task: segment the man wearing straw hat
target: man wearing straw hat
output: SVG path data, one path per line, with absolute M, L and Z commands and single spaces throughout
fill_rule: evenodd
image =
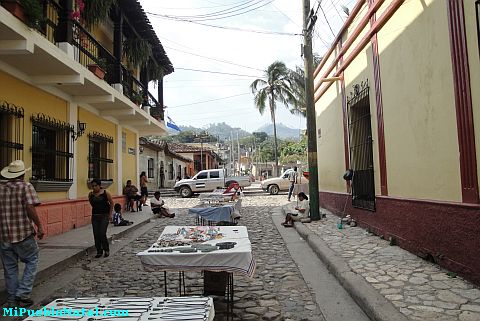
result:
M 3 265 L 5 278 L 5 284 L 8 296 L 7 303 L 9 306 L 30 307 L 33 303 L 30 297 L 37 270 L 38 257 L 38 246 L 35 238 L 35 234 L 39 239 L 43 238 L 44 233 L 43 228 L 35 208 L 40 203 L 35 190 L 31 183 L 24 181 L 25 172 L 31 168 L 25 169 L 24 161 L 16 160 L 11 163 L 1 171 L 1 176 L 8 179 L 8 182 L 0 183 L 0 253 Z M 23 276 L 19 281 L 18 277 L 18 259 L 25 264 Z M 32 222 L 37 226 L 36 232 Z

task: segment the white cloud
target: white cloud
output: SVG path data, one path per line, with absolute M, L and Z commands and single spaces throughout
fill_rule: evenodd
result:
M 150 20 L 170 59 L 176 69 L 174 73 L 164 78 L 164 101 L 169 115 L 180 125 L 190 125 L 200 127 L 213 122 L 225 122 L 233 126 L 252 131 L 266 123 L 270 123 L 270 114 L 260 115 L 254 106 L 252 94 L 220 100 L 216 99 L 250 92 L 249 85 L 255 78 L 251 77 L 223 75 L 180 70 L 179 68 L 188 68 L 233 73 L 244 75 L 263 76 L 260 71 L 206 59 L 178 51 L 179 50 L 214 58 L 222 59 L 253 68 L 264 69 L 275 60 L 284 61 L 291 69 L 296 65 L 304 65 L 300 55 L 301 36 L 288 36 L 270 35 L 213 28 L 187 22 L 174 21 L 149 15 Z M 276 0 L 271 4 L 246 14 L 222 20 L 206 21 L 203 23 L 246 29 L 294 33 L 301 33 L 302 25 L 302 1 Z M 202 15 L 230 8 L 234 4 L 238 5 L 238 0 L 209 1 L 205 0 L 141 0 L 142 5 L 147 12 L 177 16 Z M 278 106 L 277 121 L 292 127 L 305 127 L 305 120 L 290 114 L 284 107 Z M 208 100 L 215 100 L 210 102 L 175 108 L 178 106 Z M 342 25 L 339 17 L 335 23 L 336 31 Z M 322 34 L 330 31 L 323 26 L 318 26 Z M 324 36 L 331 40 L 333 36 Z

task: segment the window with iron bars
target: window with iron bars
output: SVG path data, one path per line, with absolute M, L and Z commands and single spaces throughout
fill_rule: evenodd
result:
M 31 149 L 32 155 L 32 180 L 62 181 L 66 182 L 73 181 L 73 153 L 69 151 L 73 143 L 73 132 L 74 128 L 71 124 L 51 118 L 43 114 L 38 114 L 31 117 L 32 123 L 32 145 Z
M 89 179 L 97 178 L 103 181 L 112 181 L 112 174 L 113 170 L 110 165 L 113 164 L 113 159 L 109 159 L 110 155 L 113 155 L 113 138 L 109 136 L 97 132 L 93 132 L 88 134 L 89 140 Z
M 19 107 L 4 101 L 3 100 L 0 104 L 0 169 L 8 165 L 13 161 L 17 159 L 23 159 L 23 151 L 24 147 L 23 143 L 24 123 L 24 111 L 22 107 Z
M 148 174 L 147 172 L 148 178 L 154 178 L 154 159 L 152 158 L 148 158 L 148 163 L 147 168 Z

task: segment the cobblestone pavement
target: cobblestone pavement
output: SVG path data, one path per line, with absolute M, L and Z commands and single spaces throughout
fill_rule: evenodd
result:
M 337 229 L 338 218 L 332 214 L 327 212 L 327 218 L 305 225 L 325 241 L 330 248 L 344 258 L 354 272 L 360 275 L 398 308 L 408 318 L 412 320 L 433 321 L 480 321 L 480 290 L 467 281 L 459 277 L 449 277 L 448 272 L 437 265 L 426 261 L 396 246 L 390 246 L 389 242 L 369 233 L 360 227 L 351 227 L 345 224 L 343 229 Z
M 257 266 L 254 278 L 235 276 L 234 281 L 235 292 L 234 303 L 234 320 L 283 320 L 287 321 L 300 320 L 305 321 L 310 320 L 320 321 L 324 320 L 313 299 L 311 291 L 307 286 L 285 246 L 281 237 L 273 224 L 270 214 L 271 207 L 286 203 L 285 196 L 257 196 L 245 196 L 242 206 L 242 217 L 239 225 L 247 225 Z M 194 225 L 194 219 L 187 214 L 188 209 L 198 203 L 198 199 L 165 198 L 166 204 L 178 214 L 174 219 L 158 219 L 154 227 L 107 259 L 85 259 L 78 262 L 77 266 L 82 266 L 85 272 L 70 285 L 57 291 L 48 301 L 57 297 L 76 296 L 116 297 L 127 296 L 164 296 L 163 272 L 149 272 L 143 271 L 140 261 L 134 254 L 149 247 L 158 237 L 166 225 Z M 185 274 L 188 294 L 201 294 L 201 274 L 192 272 Z M 178 274 L 171 272 L 168 276 L 169 295 L 178 295 Z M 216 316 L 215 320 L 226 320 L 225 312 L 226 306 L 219 297 L 215 302 Z

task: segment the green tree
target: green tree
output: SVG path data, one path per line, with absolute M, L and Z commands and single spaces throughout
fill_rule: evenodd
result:
M 293 114 L 306 116 L 306 105 L 305 82 L 305 76 L 304 67 L 296 66 L 295 70 L 291 72 L 290 77 L 292 81 L 292 89 L 298 103 L 291 106 L 290 111 Z M 322 59 L 318 54 L 314 54 L 313 60 L 314 70 L 321 63 Z
M 262 115 L 266 108 L 268 102 L 269 111 L 273 125 L 274 143 L 274 148 L 275 170 L 277 176 L 278 174 L 278 151 L 277 142 L 276 123 L 275 116 L 277 103 L 284 104 L 287 108 L 291 105 L 297 105 L 297 100 L 292 88 L 292 83 L 290 78 L 292 74 L 292 71 L 288 69 L 284 63 L 279 61 L 276 61 L 270 65 L 265 72 L 264 78 L 260 78 L 253 81 L 250 87 L 254 96 L 255 107 L 256 107 Z

